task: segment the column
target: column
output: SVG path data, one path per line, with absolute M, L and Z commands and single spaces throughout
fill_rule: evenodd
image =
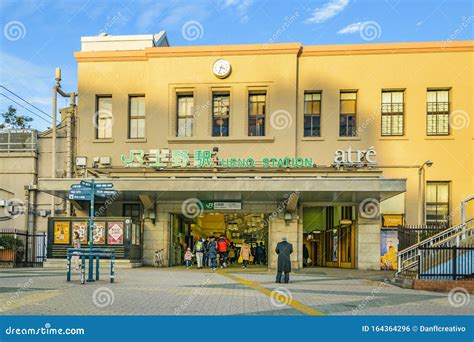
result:
M 356 250 L 356 268 L 363 270 L 380 270 L 380 243 L 381 225 L 380 210 L 378 209 L 377 212 L 372 212 L 368 213 L 363 210 L 359 210 L 358 219 L 356 230 L 357 237 L 356 242 L 357 247 Z M 379 202 L 372 202 L 377 204 L 378 208 L 380 208 Z

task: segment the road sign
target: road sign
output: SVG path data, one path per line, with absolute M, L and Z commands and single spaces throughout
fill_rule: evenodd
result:
M 118 193 L 116 192 L 118 191 L 112 190 L 97 190 L 94 192 L 98 195 L 112 196 Z
M 101 189 L 102 188 L 111 188 L 113 187 L 113 183 L 96 183 L 95 186 L 95 188 Z
M 86 188 L 80 184 L 73 184 L 69 187 L 72 189 L 81 189 Z M 90 189 L 88 186 L 87 189 Z
M 90 195 L 79 195 L 69 194 L 68 198 L 71 200 L 91 200 L 92 196 Z
M 81 186 L 90 188 L 92 187 L 92 183 L 90 182 L 84 181 L 80 181 L 80 184 Z
M 69 190 L 69 194 L 80 195 L 91 195 L 92 193 L 92 189 L 90 188 L 79 188 L 81 189 L 77 189 Z

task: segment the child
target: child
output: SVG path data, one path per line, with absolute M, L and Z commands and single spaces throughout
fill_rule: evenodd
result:
M 186 269 L 189 269 L 191 267 L 192 263 L 193 254 L 192 253 L 190 248 L 187 248 L 186 253 L 185 251 L 184 259 L 186 267 Z

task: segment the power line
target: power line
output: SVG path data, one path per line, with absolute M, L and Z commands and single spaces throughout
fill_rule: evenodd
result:
M 0 95 L 4 96 L 5 97 L 11 101 L 15 103 L 31 113 L 41 119 L 49 124 L 53 123 L 45 119 L 41 116 L 36 113 L 32 112 L 32 111 L 21 104 L 17 102 L 9 97 L 2 93 L 0 93 Z
M 52 117 L 52 115 L 45 112 L 31 103 L 24 99 L 20 96 L 15 93 L 4 86 L 2 85 L 0 85 L 0 87 L 5 89 L 6 90 L 10 93 L 12 94 L 26 103 L 27 103 L 34 108 L 43 113 L 49 117 Z

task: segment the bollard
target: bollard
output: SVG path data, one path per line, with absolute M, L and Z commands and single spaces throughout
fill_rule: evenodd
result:
M 68 251 L 67 256 L 67 281 L 69 282 L 71 279 L 71 256 Z
M 99 256 L 96 256 L 96 280 L 99 280 L 99 268 L 100 270 L 99 261 Z
M 115 268 L 115 258 L 113 253 L 110 257 L 110 267 L 111 265 L 110 274 L 110 283 L 114 283 L 114 278 L 115 278 L 114 274 Z
M 86 255 L 82 254 L 81 259 L 81 284 L 85 284 L 85 256 Z

